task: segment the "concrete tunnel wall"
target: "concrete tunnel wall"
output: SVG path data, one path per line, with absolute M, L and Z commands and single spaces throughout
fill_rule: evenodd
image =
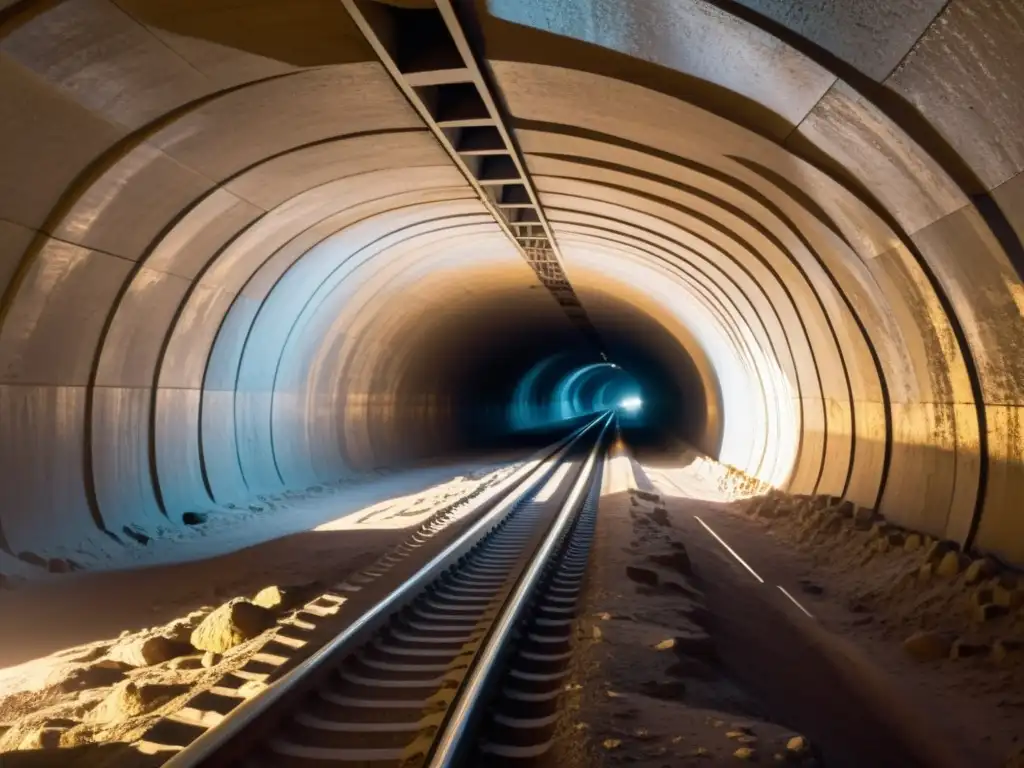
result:
M 466 362 L 530 329 L 546 328 L 550 347 L 574 343 L 568 323 L 398 90 L 336 0 L 166 2 L 162 0 L 0 1 L 0 438 L 0 551 L 71 557 L 89 566 L 116 559 L 126 524 L 146 531 L 178 524 L 182 511 L 234 503 L 459 449 L 455 412 L 466 406 Z M 703 439 L 728 463 L 794 492 L 842 494 L 898 522 L 1024 563 L 1022 399 L 1024 395 L 1024 174 L 1023 5 L 995 0 L 824 3 L 803 9 L 775 0 L 659 0 L 635 5 L 603 0 L 482 0 L 475 4 L 486 53 L 575 288 L 587 308 L 608 296 L 656 320 L 691 358 L 709 405 Z M 597 329 L 613 335 L 623 311 L 596 311 Z

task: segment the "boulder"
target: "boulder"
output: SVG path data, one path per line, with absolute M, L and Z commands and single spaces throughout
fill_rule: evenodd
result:
M 944 553 L 935 566 L 935 574 L 943 578 L 954 578 L 960 571 L 961 563 L 959 553 L 951 550 Z
M 189 690 L 189 685 L 140 684 L 127 680 L 118 685 L 93 709 L 86 716 L 86 721 L 93 723 L 110 723 L 119 722 L 151 712 L 173 698 Z
M 966 584 L 971 585 L 977 584 L 996 575 L 997 568 L 995 562 L 988 558 L 973 559 L 964 572 L 964 580 Z
M 155 665 L 192 652 L 190 645 L 162 635 L 155 635 L 148 637 L 135 639 L 115 646 L 110 652 L 110 657 L 115 660 L 120 661 L 133 667 L 143 667 Z
M 191 634 L 191 643 L 196 649 L 222 653 L 249 639 L 256 637 L 275 623 L 274 613 L 243 598 L 236 598 L 221 606 L 203 620 Z
M 938 632 L 928 631 L 918 631 L 904 640 L 903 645 L 905 652 L 915 660 L 921 662 L 936 661 L 947 658 L 950 654 L 953 643 L 948 636 Z
M 923 543 L 920 534 L 912 533 L 906 536 L 903 546 L 905 552 L 913 552 L 917 551 L 921 548 Z

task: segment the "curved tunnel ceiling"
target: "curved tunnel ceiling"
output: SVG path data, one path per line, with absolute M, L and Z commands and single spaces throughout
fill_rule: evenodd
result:
M 593 328 L 609 356 L 676 379 L 673 391 L 700 412 L 680 415 L 680 434 L 731 465 L 795 493 L 841 494 L 906 525 L 1023 563 L 1024 405 L 1024 133 L 1024 5 L 991 0 L 822 3 L 799 11 L 782 0 L 656 0 L 638 5 L 602 0 L 497 0 L 455 3 L 354 1 L 366 15 L 428 13 L 431 31 L 460 18 L 509 129 L 573 294 L 560 305 L 463 166 L 454 162 L 340 2 L 330 0 L 166 2 L 159 0 L 0 0 L 0 445 L 5 496 L 0 513 L 0 558 L 30 552 L 97 565 L 116 558 L 125 525 L 145 530 L 178 525 L 183 511 L 236 503 L 466 448 L 465 426 L 479 409 L 505 409 L 515 381 L 543 356 L 571 350 L 599 359 L 582 326 Z M 464 85 L 465 68 L 430 58 L 398 24 L 387 44 L 421 95 Z M 448 118 L 446 137 L 490 122 L 469 113 Z M 464 159 L 496 151 L 481 144 Z

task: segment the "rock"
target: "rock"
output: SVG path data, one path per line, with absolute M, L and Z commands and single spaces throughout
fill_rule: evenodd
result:
M 787 752 L 792 755 L 799 756 L 806 754 L 809 750 L 809 744 L 806 738 L 802 736 L 794 736 L 787 741 L 786 748 Z
M 622 743 L 620 739 L 607 738 L 602 743 L 603 748 L 607 750 L 613 750 L 618 748 Z
M 222 655 L 208 650 L 203 656 L 201 660 L 201 666 L 205 668 L 211 668 L 219 664 L 222 659 Z
M 972 561 L 964 572 L 964 580 L 966 584 L 973 585 L 995 576 L 997 568 L 994 562 L 988 558 L 980 558 Z
M 733 754 L 735 758 L 742 760 L 752 761 L 756 759 L 756 751 L 749 747 L 740 747 Z
M 134 667 L 145 667 L 165 662 L 171 659 L 191 653 L 192 649 L 188 643 L 178 642 L 162 635 L 155 635 L 144 638 L 140 638 L 115 646 L 110 652 L 110 657 Z
M 268 684 L 260 680 L 248 680 L 237 689 L 237 693 L 244 698 L 248 699 L 262 693 L 268 688 Z
M 85 718 L 87 722 L 98 723 L 112 723 L 122 721 L 145 714 L 159 708 L 163 703 L 189 690 L 189 685 L 169 685 L 151 684 L 137 685 L 134 681 L 126 680 L 115 687 Z
M 627 578 L 637 583 L 649 586 L 657 586 L 659 581 L 658 574 L 652 570 L 634 566 L 627 566 L 625 570 Z
M 664 650 L 670 650 L 674 648 L 676 644 L 675 638 L 668 638 L 658 643 L 654 646 L 655 650 L 663 651 Z
M 274 613 L 243 598 L 236 598 L 221 606 L 203 620 L 191 634 L 191 643 L 196 649 L 208 651 L 223 652 L 249 639 L 256 637 L 275 623 Z
M 935 568 L 936 575 L 943 578 L 951 578 L 956 576 L 960 571 L 960 558 L 959 553 L 952 551 L 947 551 L 942 556 Z
M 914 552 L 919 550 L 922 546 L 922 539 L 920 535 L 916 533 L 911 533 L 906 536 L 903 546 L 905 552 Z
M 208 516 L 204 513 L 191 511 L 183 512 L 182 519 L 182 523 L 190 526 L 199 525 L 206 522 Z
M 933 541 L 928 547 L 925 554 L 925 562 L 937 565 L 944 557 L 948 553 L 956 551 L 956 547 L 951 541 Z
M 298 590 L 291 588 L 283 588 L 276 586 L 268 586 L 259 591 L 253 599 L 253 603 L 257 605 L 271 610 L 280 611 L 284 611 L 294 607 L 300 602 Z
M 953 643 L 950 652 L 950 658 L 955 660 L 958 659 L 975 657 L 989 654 L 991 649 L 989 644 L 984 642 L 960 638 Z
M 48 684 L 57 686 L 62 693 L 69 693 L 109 686 L 119 682 L 125 678 L 125 671 L 131 669 L 129 665 L 117 662 L 103 661 L 76 668 L 68 672 L 66 668 L 56 669 L 47 680 Z
M 951 640 L 941 633 L 928 631 L 920 631 L 907 638 L 903 643 L 904 651 L 917 661 L 923 662 L 940 660 L 948 657 L 952 646 Z
M 853 501 L 845 500 L 839 502 L 836 508 L 838 514 L 843 517 L 848 518 L 853 518 L 856 511 L 856 506 Z
M 33 730 L 26 735 L 19 744 L 17 748 L 19 751 L 36 750 L 45 750 L 56 749 L 60 747 L 61 736 L 65 729 L 57 727 L 41 727 Z M 0 765 L 2 765 L 2 758 L 0 758 Z
M 1009 609 L 1005 606 L 999 605 L 995 603 L 987 603 L 976 606 L 975 615 L 975 620 L 983 623 L 1008 615 Z

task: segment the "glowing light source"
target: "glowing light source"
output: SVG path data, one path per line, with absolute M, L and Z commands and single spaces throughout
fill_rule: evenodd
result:
M 639 411 L 642 407 L 642 399 L 637 396 L 628 396 L 619 401 L 618 407 L 622 410 L 629 412 L 634 412 Z

